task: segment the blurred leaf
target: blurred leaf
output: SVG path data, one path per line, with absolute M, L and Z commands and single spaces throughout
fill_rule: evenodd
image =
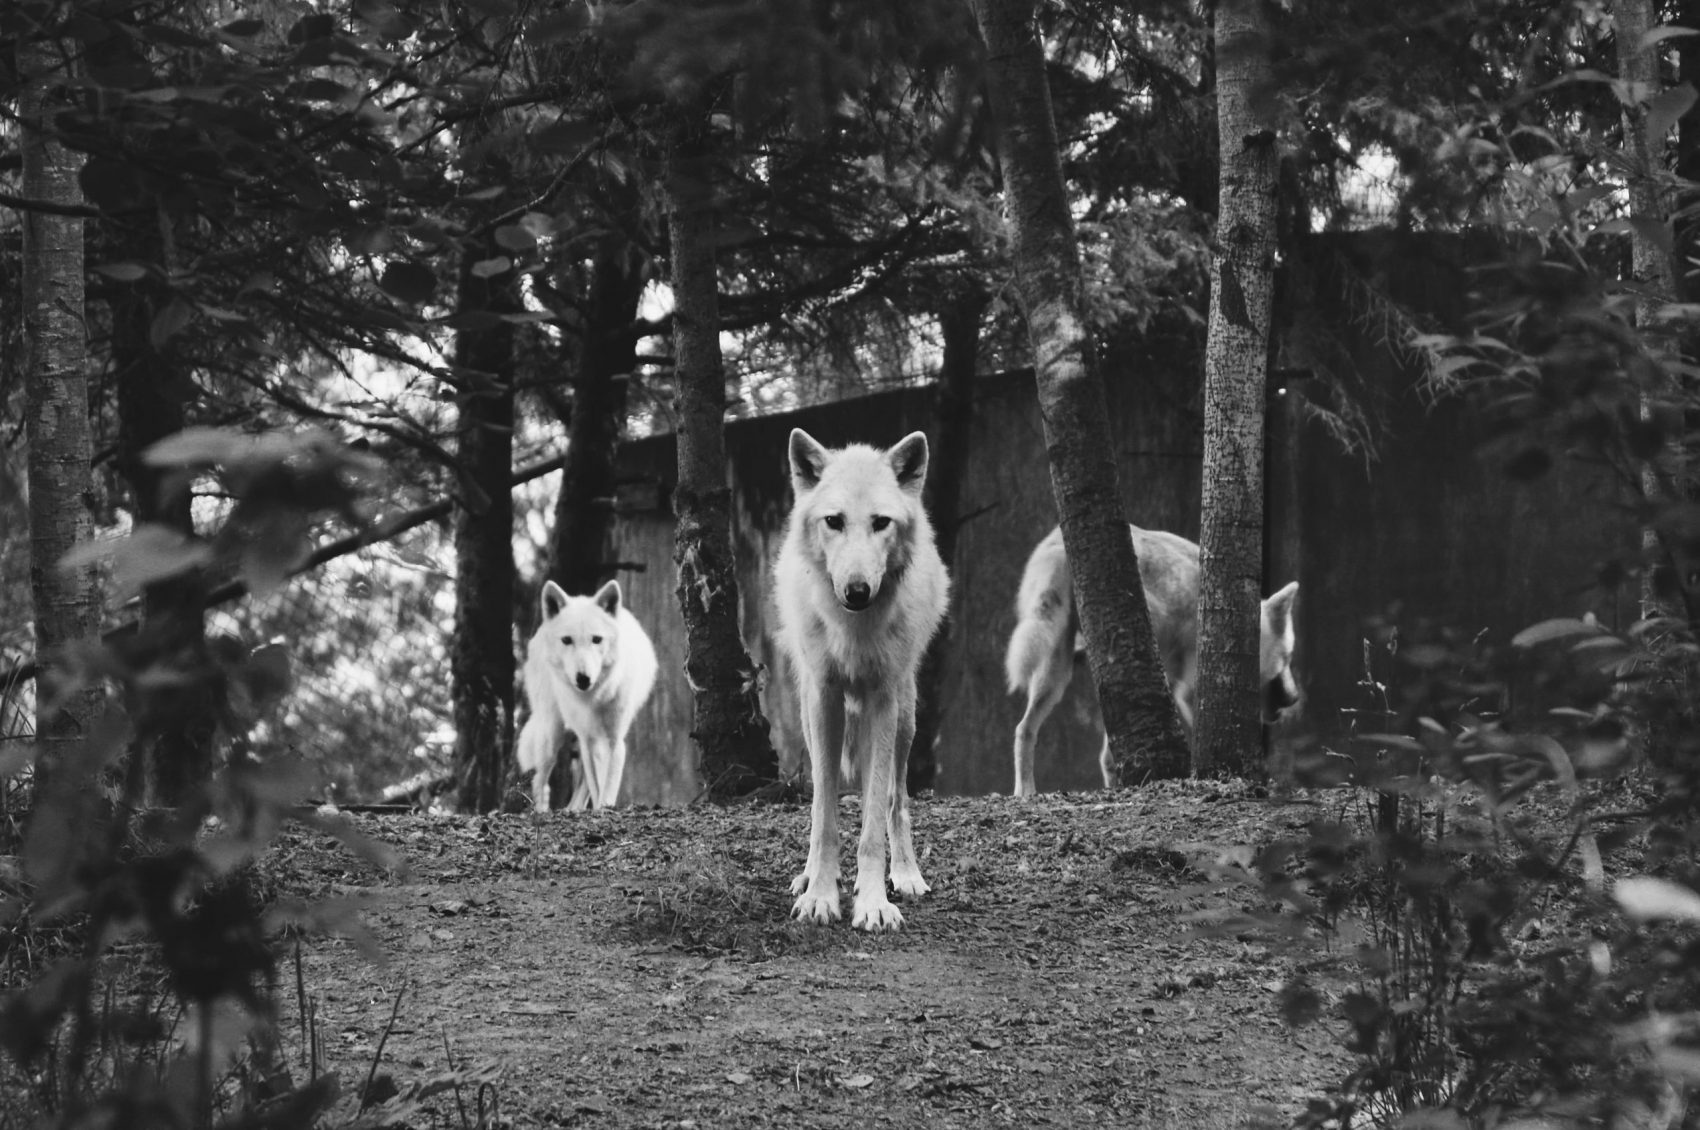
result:
M 263 512 L 247 530 L 239 562 L 241 576 L 255 599 L 262 599 L 276 591 L 310 555 L 308 515 L 299 509 L 273 507 Z
M 1700 922 L 1700 895 L 1689 887 L 1669 881 L 1646 876 L 1637 876 L 1620 880 L 1613 886 L 1613 895 L 1625 914 L 1636 921 L 1663 919 L 1681 921 Z
M 487 278 L 502 274 L 513 267 L 513 259 L 505 255 L 478 261 L 471 266 L 470 271 L 473 276 L 480 279 Z
M 1598 626 L 1576 618 L 1556 618 L 1537 623 L 1517 633 L 1511 640 L 1512 646 L 1526 648 L 1554 640 L 1567 638 L 1578 635 L 1598 636 L 1603 632 Z
M 97 273 L 120 282 L 134 282 L 146 277 L 148 273 L 147 266 L 134 262 L 119 262 L 100 265 L 94 268 Z
M 1700 34 L 1693 29 L 1678 25 L 1660 25 L 1649 29 L 1642 35 L 1637 46 L 1637 51 L 1644 51 L 1660 43 L 1673 38 L 1685 37 Z
M 1675 125 L 1694 105 L 1697 97 L 1695 89 L 1690 83 L 1685 83 L 1666 89 L 1653 98 L 1648 107 L 1646 121 L 1648 146 L 1659 146 Z
M 366 836 L 351 825 L 342 816 L 311 813 L 298 817 L 302 823 L 337 839 L 355 855 L 376 868 L 390 874 L 406 874 L 406 862 L 394 848 Z
M 179 298 L 175 298 L 154 317 L 149 329 L 150 344 L 156 349 L 160 349 L 193 321 L 196 311 L 192 305 Z
M 406 260 L 391 260 L 387 264 L 379 281 L 380 288 L 398 300 L 416 304 L 428 301 L 435 293 L 436 277 L 428 267 Z
M 1551 455 L 1542 447 L 1530 447 L 1520 452 L 1507 461 L 1503 468 L 1503 472 L 1507 477 L 1520 481 L 1525 481 L 1540 477 L 1550 469 L 1552 462 Z
M 250 437 L 234 430 L 204 426 L 186 428 L 151 445 L 143 454 L 144 464 L 153 467 L 214 465 L 230 461 L 249 450 L 253 442 Z
M 157 523 L 144 523 L 136 527 L 128 537 L 119 542 L 113 564 L 113 587 L 118 598 L 125 599 L 140 592 L 148 585 L 178 576 L 208 564 L 213 558 L 212 548 L 201 540 L 188 537 L 180 531 Z
M 293 45 L 303 44 L 313 40 L 326 38 L 334 34 L 336 25 L 334 17 L 328 14 L 311 14 L 301 18 L 291 27 L 286 36 L 286 42 Z
M 504 249 L 513 252 L 526 252 L 536 249 L 537 241 L 534 235 L 524 227 L 516 224 L 498 227 L 493 236 L 495 242 Z

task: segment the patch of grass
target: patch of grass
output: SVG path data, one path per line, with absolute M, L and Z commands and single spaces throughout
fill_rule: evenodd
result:
M 620 940 L 638 943 L 666 942 L 692 954 L 737 956 L 746 960 L 762 960 L 790 954 L 820 953 L 832 948 L 840 932 L 795 922 L 790 917 L 791 899 L 785 885 L 765 876 L 756 880 L 729 859 L 693 847 L 669 867 L 666 876 L 641 892 L 634 911 L 614 927 Z

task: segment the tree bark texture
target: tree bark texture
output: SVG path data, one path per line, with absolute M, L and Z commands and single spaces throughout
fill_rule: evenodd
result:
M 1647 108 L 1660 89 L 1658 47 L 1642 45 L 1657 16 L 1652 0 L 1618 0 L 1614 8 L 1614 32 L 1620 81 L 1628 85 L 1633 99 L 1623 110 L 1624 146 L 1632 162 L 1628 185 L 1631 219 L 1662 224 L 1670 220 L 1670 205 L 1659 185 L 1664 175 L 1666 137 L 1649 137 Z M 1681 603 L 1681 613 L 1692 623 L 1700 622 L 1700 546 L 1691 546 L 1678 537 L 1661 536 L 1657 512 L 1685 494 L 1681 452 L 1672 444 L 1646 463 L 1641 474 L 1641 491 L 1653 514 L 1641 537 L 1646 565 L 1641 592 L 1643 618 L 1660 612 L 1660 594 L 1654 582 L 1654 561 L 1662 562 L 1672 581 L 1666 590 Z M 1636 311 L 1644 344 L 1654 353 L 1674 352 L 1674 343 L 1660 340 L 1665 334 L 1652 328 L 1652 316 L 1662 304 L 1676 300 L 1676 267 L 1671 257 L 1639 226 L 1631 234 L 1633 276 L 1653 293 L 1639 300 Z M 1652 412 L 1654 404 L 1643 395 L 1641 411 L 1644 418 Z
M 981 323 L 991 295 L 970 283 L 961 293 L 952 297 L 939 315 L 942 341 L 941 371 L 926 489 L 926 503 L 935 531 L 938 552 L 955 577 L 963 575 L 956 569 L 955 554 L 962 522 L 963 494 L 974 414 L 974 394 Z M 947 616 L 943 627 L 930 644 L 917 677 L 918 700 L 915 735 L 908 764 L 907 787 L 912 794 L 933 787 L 937 771 L 935 744 L 939 729 L 953 616 Z
M 88 740 L 105 700 L 99 684 L 67 692 L 55 677 L 63 669 L 60 654 L 67 646 L 99 640 L 103 596 L 93 567 L 62 572 L 57 563 L 69 550 L 93 536 L 89 506 L 91 446 L 84 297 L 84 236 L 82 219 L 39 211 L 22 212 L 22 292 L 30 533 L 30 569 L 37 663 L 36 728 L 37 801 L 49 787 L 76 791 L 93 771 Z M 51 117 L 70 103 L 66 57 L 53 42 L 24 35 L 18 41 L 17 62 L 22 84 L 20 103 L 23 196 L 74 209 L 83 202 L 78 177 L 81 159 L 55 139 Z
M 1126 784 L 1148 776 L 1183 776 L 1189 769 L 1188 752 L 1158 658 L 1116 475 L 1103 382 L 1083 317 L 1083 279 L 1070 216 L 1042 47 L 1036 28 L 1033 0 L 974 0 L 973 5 L 987 50 L 988 89 L 997 121 L 1006 208 L 1013 240 L 1017 295 L 1024 312 L 1032 349 L 1052 481 L 1091 673 L 1096 683 L 1114 763 Z
M 707 115 L 692 113 L 688 123 L 677 128 L 667 155 L 664 182 L 670 244 L 670 271 L 675 300 L 674 319 L 678 473 L 673 502 L 676 525 L 675 560 L 678 570 L 678 596 L 687 636 L 686 676 L 694 697 L 692 734 L 700 753 L 700 768 L 712 796 L 743 793 L 777 776 L 777 759 L 759 696 L 761 672 L 750 658 L 740 634 L 740 601 L 731 536 L 731 498 L 724 445 L 725 379 L 720 348 L 712 161 L 705 137 Z
M 627 381 L 637 362 L 633 329 L 645 281 L 635 251 L 621 241 L 602 248 L 593 261 L 583 339 L 574 376 L 566 463 L 555 508 L 548 574 L 570 594 L 588 595 L 618 571 L 610 555 L 615 514 L 617 454 L 627 415 Z
M 459 502 L 454 514 L 454 542 L 457 567 L 454 644 L 451 655 L 451 694 L 456 736 L 457 801 L 462 810 L 486 812 L 498 807 L 510 757 L 513 735 L 515 660 L 512 624 L 514 602 L 513 511 L 511 491 L 514 412 L 514 334 L 511 322 L 457 332 L 454 358 L 462 385 L 457 395 Z M 488 278 L 475 277 L 471 264 L 499 254 L 493 242 L 488 247 L 466 250 L 460 272 L 457 311 L 517 312 L 516 280 L 511 272 Z
M 1277 141 L 1273 129 L 1259 120 L 1255 100 L 1270 82 L 1269 32 L 1262 0 L 1219 0 L 1215 20 L 1220 166 L 1219 212 L 1211 268 L 1211 289 L 1205 370 L 1198 681 L 1194 752 L 1194 771 L 1262 775 L 1260 607 L 1262 593 L 1264 440 L 1270 324 L 1276 251 Z

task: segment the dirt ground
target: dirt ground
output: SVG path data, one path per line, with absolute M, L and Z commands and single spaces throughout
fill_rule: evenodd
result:
M 1200 923 L 1266 904 L 1254 887 L 1205 874 L 1224 848 L 1289 836 L 1312 819 L 1342 817 L 1347 793 L 1302 802 L 1262 799 L 1238 787 L 1168 782 L 1138 791 L 1046 796 L 1024 803 L 1001 797 L 917 801 L 916 842 L 931 895 L 901 903 L 906 930 L 885 936 L 789 922 L 789 883 L 806 854 L 808 810 L 799 804 L 499 817 L 349 817 L 360 832 L 395 849 L 406 862 L 405 877 L 362 863 L 325 835 L 293 834 L 269 865 L 283 894 L 352 899 L 385 960 L 376 964 L 349 938 L 315 937 L 301 948 L 299 996 L 315 1019 L 321 1061 L 355 1091 L 373 1069 L 406 1089 L 454 1066 L 490 1080 L 434 1099 L 440 1125 L 477 1125 L 480 1098 L 489 1124 L 606 1127 L 1076 1126 L 1231 1127 L 1291 1115 L 1348 1069 L 1331 1023 L 1294 1031 L 1279 1020 L 1275 993 L 1300 963 L 1327 984 L 1339 958 L 1307 943 L 1282 951 L 1268 936 L 1199 936 Z M 847 843 L 860 823 L 854 800 L 843 801 Z

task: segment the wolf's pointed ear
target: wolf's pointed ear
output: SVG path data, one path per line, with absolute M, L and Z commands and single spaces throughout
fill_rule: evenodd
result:
M 817 485 L 824 471 L 828 456 L 827 449 L 799 427 L 790 432 L 789 445 L 789 461 L 794 487 L 802 489 L 811 489 Z
M 901 486 L 906 490 L 918 493 L 924 485 L 929 461 L 929 448 L 925 434 L 917 430 L 901 440 L 885 454 Z
M 622 594 L 620 586 L 617 580 L 609 580 L 594 595 L 594 601 L 608 615 L 613 616 L 617 614 L 622 602 Z
M 540 602 L 542 615 L 545 620 L 551 619 L 563 609 L 567 601 L 567 595 L 554 580 L 547 580 L 542 589 Z
M 1289 629 L 1292 618 L 1292 608 L 1298 589 L 1298 581 L 1292 581 L 1264 601 L 1265 610 L 1272 632 L 1278 636 L 1284 635 Z

